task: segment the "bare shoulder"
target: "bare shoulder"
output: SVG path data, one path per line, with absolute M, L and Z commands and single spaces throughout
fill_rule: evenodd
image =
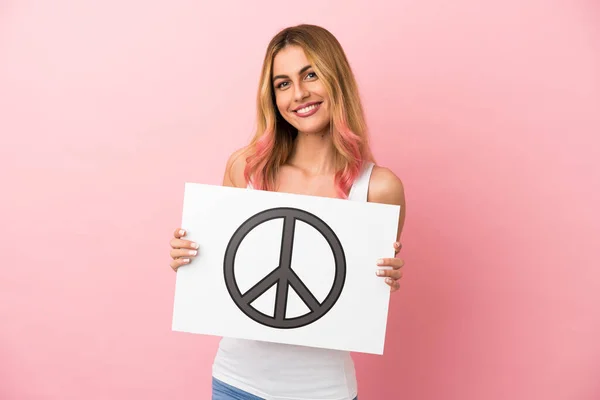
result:
M 223 186 L 242 187 L 246 187 L 247 183 L 244 177 L 244 172 L 246 165 L 246 158 L 247 148 L 245 147 L 237 150 L 232 153 L 228 159 L 226 165 L 223 181 Z
M 400 213 L 398 223 L 397 240 L 400 240 L 401 234 L 404 226 L 406 215 L 406 206 L 404 186 L 400 178 L 389 169 L 384 167 L 374 166 L 369 184 L 368 201 L 373 202 L 400 206 Z
M 396 174 L 387 168 L 379 166 L 374 166 L 369 184 L 368 201 L 373 202 L 396 205 L 404 206 L 404 186 L 400 178 L 396 176 Z

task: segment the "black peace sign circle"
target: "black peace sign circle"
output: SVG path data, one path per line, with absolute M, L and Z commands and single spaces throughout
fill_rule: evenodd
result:
M 224 276 L 227 289 L 234 302 L 243 313 L 258 323 L 271 327 L 288 329 L 301 327 L 312 323 L 324 316 L 333 306 L 340 297 L 346 279 L 346 261 L 343 248 L 338 238 L 333 231 L 323 220 L 308 212 L 297 208 L 282 207 L 269 209 L 256 214 L 240 225 L 231 238 L 225 251 L 224 264 Z M 291 263 L 296 219 L 302 221 L 312 226 L 325 238 L 334 256 L 335 269 L 334 282 L 324 301 L 320 303 L 292 269 Z M 279 266 L 244 293 L 241 293 L 235 277 L 234 268 L 236 253 L 245 236 L 253 229 L 264 222 L 280 218 L 284 218 L 280 255 Z M 293 288 L 311 311 L 303 315 L 291 318 L 284 317 L 286 312 L 289 286 Z M 274 316 L 267 315 L 254 308 L 251 303 L 275 285 L 277 285 L 276 292 Z

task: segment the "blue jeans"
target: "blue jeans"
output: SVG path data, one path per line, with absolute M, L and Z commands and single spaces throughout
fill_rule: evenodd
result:
M 213 377 L 212 380 L 212 400 L 265 400 L 229 385 Z M 357 396 L 354 400 L 358 400 Z

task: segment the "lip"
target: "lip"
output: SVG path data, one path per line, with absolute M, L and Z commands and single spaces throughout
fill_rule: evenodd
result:
M 294 110 L 293 111 L 297 117 L 302 118 L 306 118 L 310 117 L 318 112 L 320 109 L 322 102 L 311 102 L 303 105 L 299 107 Z M 316 105 L 314 108 L 306 113 L 302 114 L 298 113 L 297 110 L 299 110 L 303 108 L 309 106 L 313 106 L 311 105 Z
M 321 104 L 323 102 L 317 101 L 313 101 L 315 102 L 311 102 L 303 104 L 292 110 L 293 112 L 297 112 L 299 110 L 303 108 L 317 104 Z

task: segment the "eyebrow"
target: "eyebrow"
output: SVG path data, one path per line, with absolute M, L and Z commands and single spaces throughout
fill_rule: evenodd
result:
M 299 71 L 299 75 L 303 73 L 312 67 L 311 65 L 306 65 Z M 276 75 L 278 76 L 274 76 L 272 80 L 274 81 L 278 79 L 290 78 L 286 75 Z

